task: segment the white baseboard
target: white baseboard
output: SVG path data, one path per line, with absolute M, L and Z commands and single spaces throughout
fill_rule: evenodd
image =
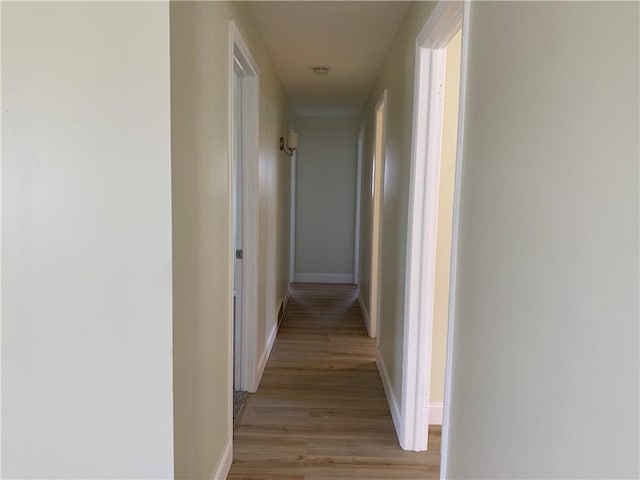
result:
M 290 285 L 288 285 L 284 296 L 281 300 L 278 308 L 276 314 L 276 322 L 278 330 L 284 317 L 290 296 Z M 282 312 L 282 317 L 280 317 L 280 312 Z
M 283 301 L 283 315 L 286 310 L 290 296 L 291 291 L 290 289 L 290 285 L 288 285 L 287 288 Z
M 256 380 L 256 391 L 259 385 L 267 363 L 272 349 L 277 335 L 277 318 L 274 324 L 270 333 L 264 350 L 259 362 Z
M 353 284 L 353 274 L 326 274 L 304 273 L 297 273 L 295 276 L 295 281 L 301 283 L 330 283 L 349 284 Z
M 232 464 L 233 458 L 233 438 L 232 436 L 228 439 L 224 450 L 212 475 L 211 480 L 226 480 Z
M 371 336 L 371 332 L 369 315 L 364 301 L 361 295 L 360 289 L 358 289 L 358 299 L 361 309 L 368 335 Z
M 384 361 L 381 356 L 379 351 L 376 352 L 376 365 L 382 381 L 396 431 L 399 441 L 404 438 L 404 434 L 403 430 L 399 405 L 395 396 Z
M 442 425 L 443 421 L 443 402 L 431 402 L 429 406 L 429 425 Z

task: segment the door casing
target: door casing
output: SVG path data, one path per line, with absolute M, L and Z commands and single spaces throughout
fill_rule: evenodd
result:
M 461 174 L 462 170 L 463 138 L 470 1 L 459 2 L 439 1 L 416 39 L 413 124 L 407 245 L 404 333 L 401 421 L 398 436 L 403 450 L 427 451 L 428 441 L 432 340 L 434 312 L 436 242 L 443 116 L 442 84 L 444 84 L 446 47 L 452 38 L 462 29 L 460 98 L 454 194 L 450 284 L 444 407 L 441 455 L 441 477 L 445 479 L 449 436 L 449 403 L 451 396 L 451 367 L 455 312 L 455 295 Z
M 243 73 L 241 80 L 242 114 L 241 124 L 242 132 L 241 152 L 242 164 L 242 202 L 243 206 L 242 223 L 242 245 L 243 249 L 242 270 L 242 291 L 241 306 L 242 314 L 240 358 L 239 388 L 249 392 L 256 392 L 258 380 L 257 325 L 258 258 L 258 211 L 257 206 L 258 188 L 259 114 L 259 88 L 260 80 L 258 67 L 246 43 L 234 22 L 229 22 L 229 90 L 228 94 L 229 124 L 229 145 L 233 145 L 235 135 L 233 86 L 234 76 L 234 69 L 240 68 Z M 236 193 L 236 186 L 234 182 L 234 153 L 231 147 L 229 153 L 228 183 L 230 218 L 233 218 L 233 206 Z M 235 255 L 233 222 L 229 222 L 229 243 L 232 247 L 229 253 L 229 271 L 230 285 L 234 285 Z M 233 383 L 233 354 L 230 362 L 229 381 Z M 233 318 L 232 316 L 229 343 L 233 346 Z M 231 293 L 228 301 L 233 302 Z
M 371 191 L 372 195 L 372 218 L 371 251 L 370 286 L 370 296 L 368 333 L 373 339 L 378 337 L 380 313 L 380 272 L 382 232 L 383 225 L 384 179 L 386 144 L 385 138 L 386 134 L 386 121 L 388 92 L 386 88 L 375 106 L 374 154 Z

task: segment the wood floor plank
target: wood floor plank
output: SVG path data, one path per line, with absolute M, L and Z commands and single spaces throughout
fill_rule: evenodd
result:
M 294 284 L 282 324 L 258 391 L 249 397 L 234 430 L 234 459 L 228 479 L 266 480 L 389 479 L 439 479 L 440 453 L 440 428 L 430 428 L 429 452 L 404 452 L 399 446 L 381 381 L 375 365 L 375 342 L 366 333 L 355 287 L 343 285 Z

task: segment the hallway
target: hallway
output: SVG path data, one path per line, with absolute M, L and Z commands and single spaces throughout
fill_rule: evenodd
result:
M 429 451 L 420 453 L 402 451 L 398 444 L 384 391 L 375 363 L 376 342 L 366 334 L 355 285 L 292 284 L 291 294 L 281 327 L 257 393 L 249 397 L 234 430 L 234 459 L 228 479 L 286 479 L 399 478 L 410 479 L 439 478 L 440 446 L 440 427 L 431 427 Z

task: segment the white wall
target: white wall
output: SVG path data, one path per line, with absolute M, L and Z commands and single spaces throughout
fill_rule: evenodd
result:
M 639 233 L 639 7 L 638 3 L 476 2 L 471 7 L 455 319 L 452 396 L 447 469 L 449 478 L 638 478 L 639 473 Z
M 171 287 L 171 219 L 169 61 L 169 7 L 167 3 L 2 3 L 2 468 L 2 478 L 169 478 L 173 475 Z
M 232 441 L 231 378 L 232 281 L 229 275 L 231 216 L 231 200 L 228 181 L 230 140 L 229 136 L 230 48 L 229 21 L 234 19 L 258 65 L 260 77 L 259 213 L 258 292 L 258 358 L 262 358 L 269 337 L 275 328 L 277 310 L 288 289 L 289 262 L 290 159 L 279 151 L 279 137 L 289 131 L 289 105 L 283 89 L 245 5 L 226 2 L 171 2 L 171 76 L 174 270 L 175 474 L 177 478 L 211 478 L 223 459 L 223 454 Z
M 299 138 L 296 166 L 296 235 L 295 268 L 297 281 L 324 281 L 349 283 L 353 282 L 354 253 L 357 132 L 357 119 L 345 117 L 301 117 L 296 119 L 296 128 Z

